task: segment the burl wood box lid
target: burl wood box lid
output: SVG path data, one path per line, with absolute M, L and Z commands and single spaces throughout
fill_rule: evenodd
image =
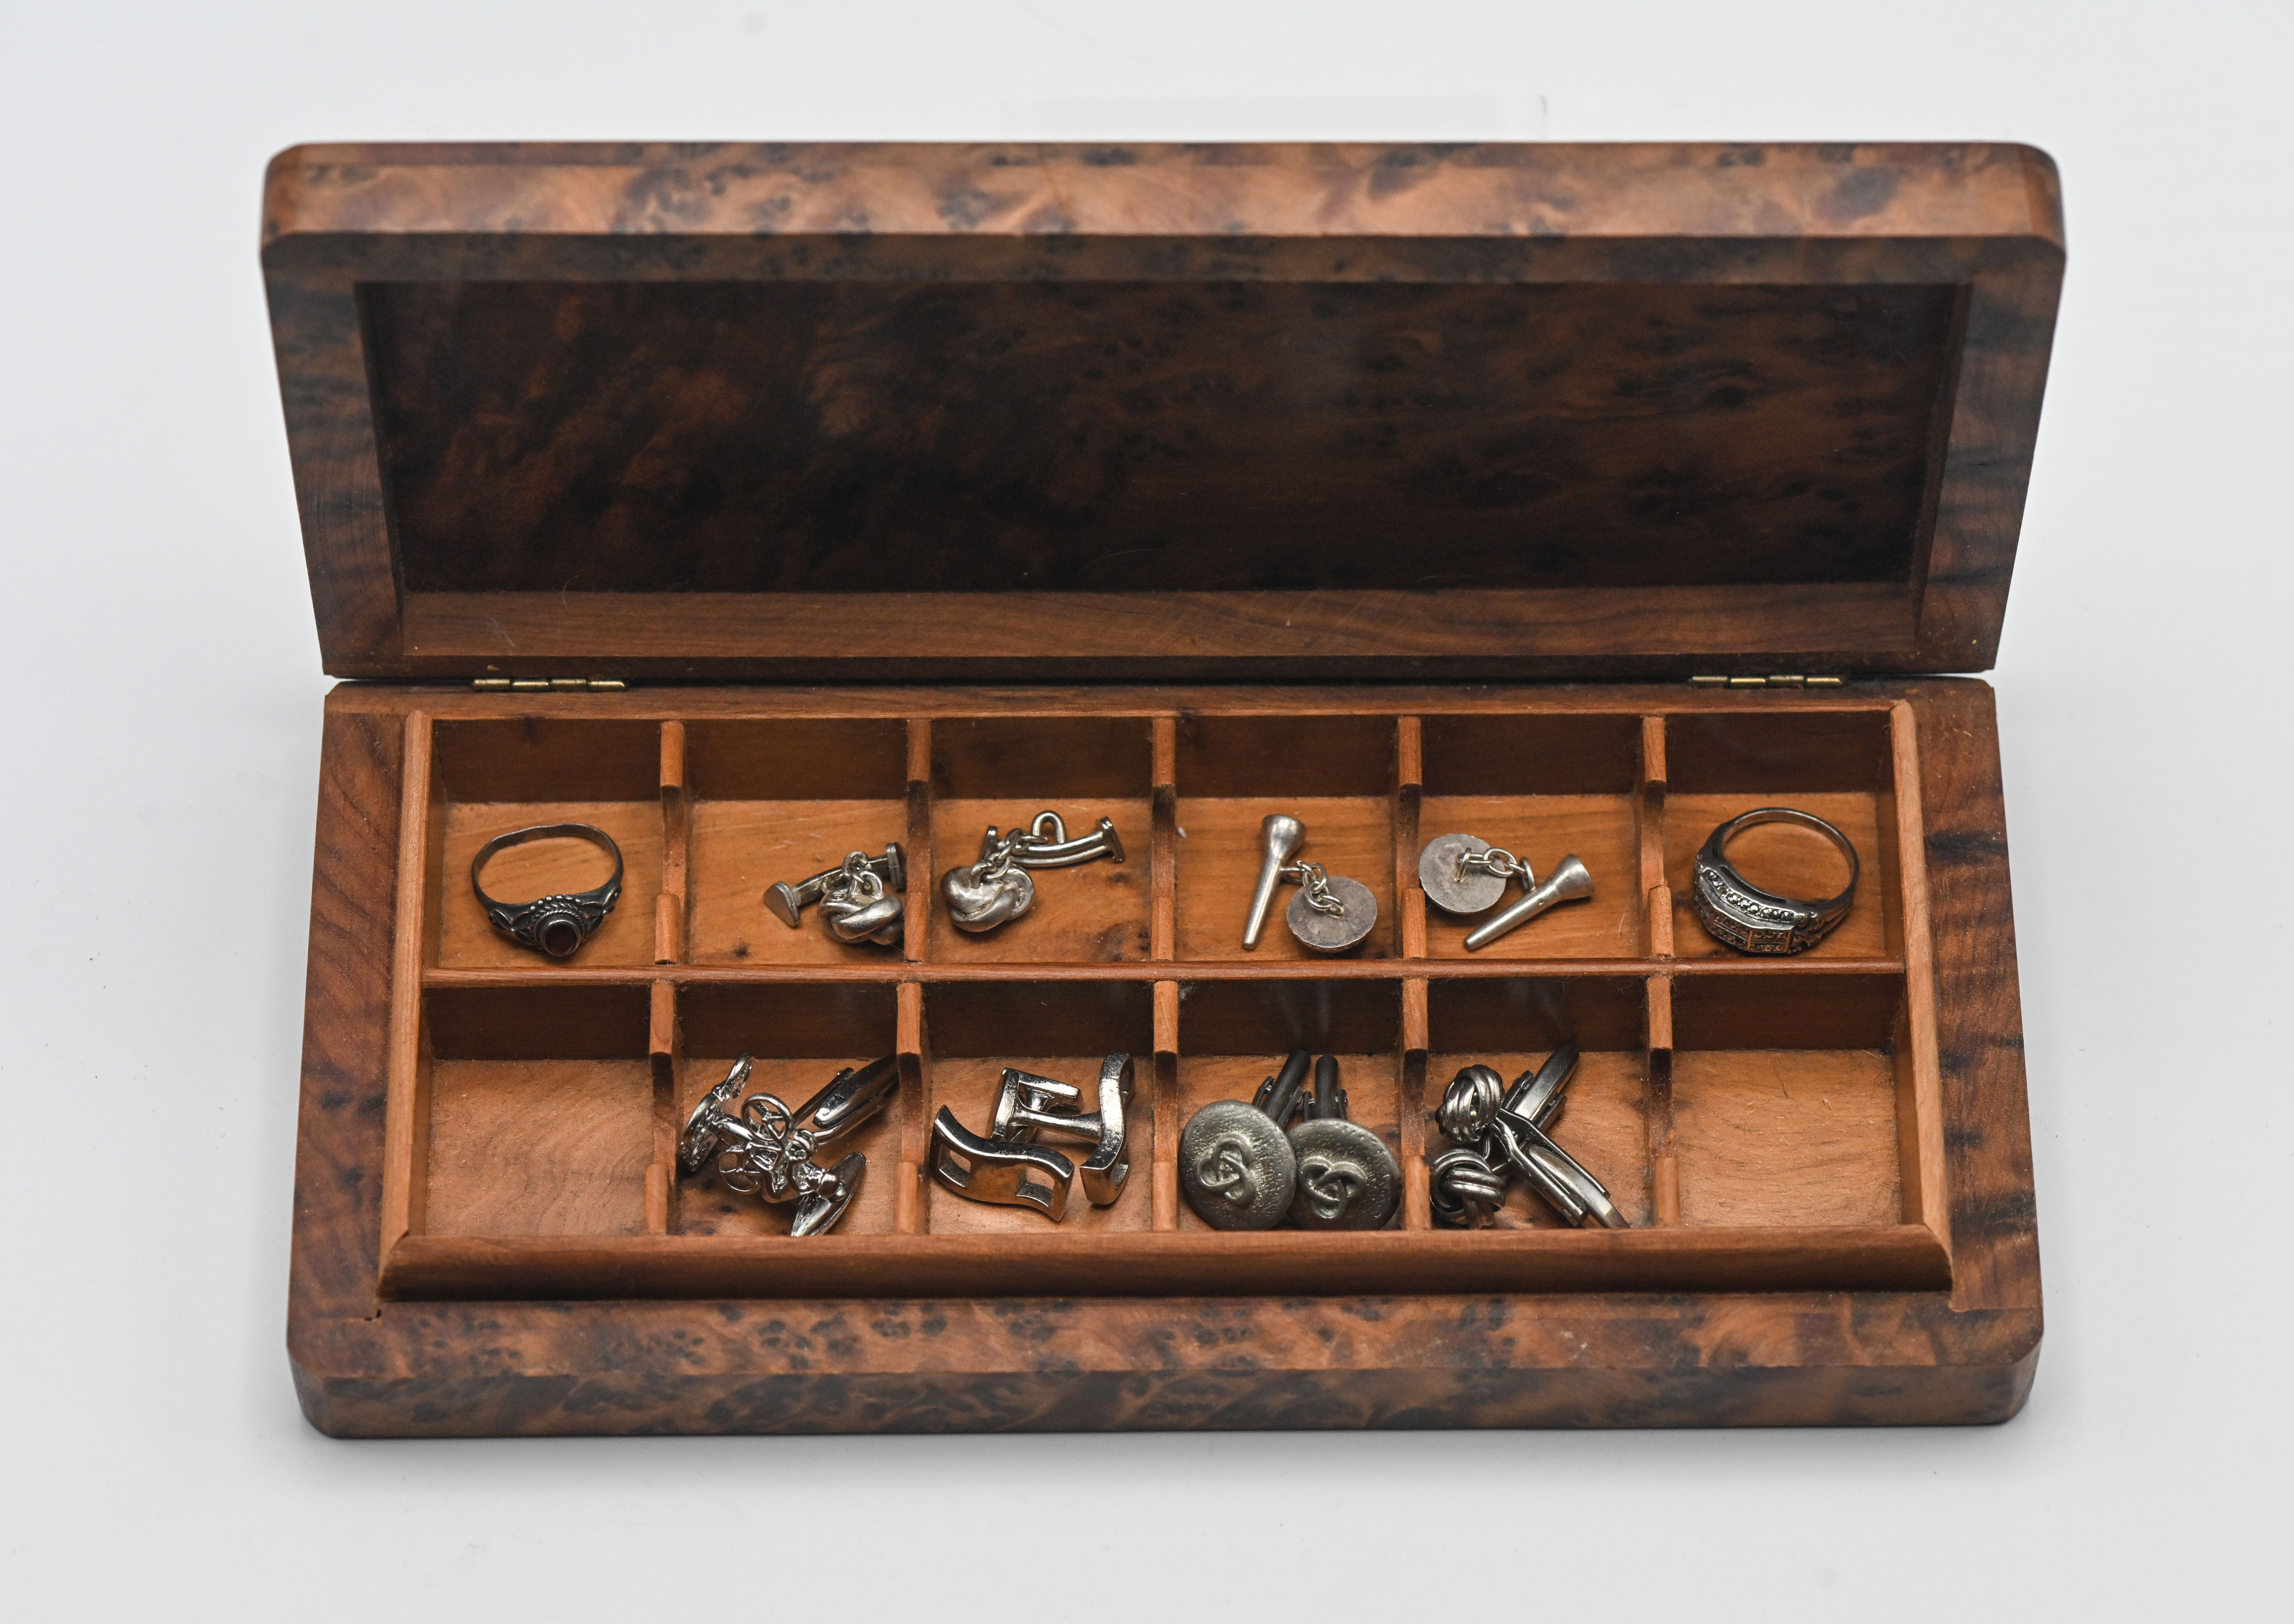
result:
M 2064 257 L 2054 166 L 2017 146 L 622 146 L 298 147 L 271 166 L 262 247 L 324 666 L 352 679 L 328 702 L 289 1339 L 307 1413 L 328 1431 L 368 1433 L 1036 1426 L 1647 1425 L 1993 1420 L 2014 1413 L 2037 1360 L 2039 1303 L 1996 738 L 1984 685 L 2002 628 Z M 1428 1073 L 1466 1052 L 1598 1038 L 1614 1096 L 1666 1097 L 1675 1048 L 1731 1076 L 1789 1025 L 1870 1084 L 1873 1210 L 1709 1225 L 1653 1170 L 1646 1230 L 1443 1231 L 1428 1217 Z M 1072 789 L 1113 761 L 1141 832 L 1133 914 L 983 948 L 932 922 L 883 962 L 740 962 L 692 899 L 710 838 L 688 815 L 720 791 L 769 828 L 849 779 L 915 853 L 908 915 L 923 922 L 952 823 L 1062 775 L 1005 768 L 1056 755 Z M 703 1068 L 822 991 L 902 1068 L 870 1229 L 810 1240 L 680 1227 L 672 1124 Z M 1371 1052 L 1410 1189 L 1397 1226 L 1371 1238 L 1271 1231 L 1214 1246 L 1179 1213 L 1170 1149 L 1184 1105 L 1243 1076 L 1305 988 Z M 1061 1065 L 1111 1047 L 1151 1058 L 1155 1165 L 1119 1235 L 939 1221 L 920 1168 L 927 1104 L 988 1073 L 1023 1004 Z M 501 1066 L 587 1058 L 628 1078 L 641 1225 L 565 1238 L 420 1224 L 428 1110 L 413 1055 L 459 1066 L 482 1096 Z M 1809 959 L 1751 964 L 1674 935 L 1685 864 L 1724 799 L 1835 792 L 1863 818 L 1871 907 Z M 477 822 L 569 797 L 624 819 L 642 859 L 614 953 L 571 967 L 448 962 Z M 1571 788 L 1606 797 L 1615 931 L 1468 962 L 1411 889 L 1420 811 L 1471 802 L 1586 838 Z M 1237 954 L 1208 921 L 1244 862 L 1208 838 L 1302 791 L 1346 804 L 1394 917 L 1376 949 L 1329 969 Z M 866 1332 L 823 1359 L 768 1328 L 856 1324 Z M 1671 1103 L 1617 1121 L 1656 1169 Z M 793 1077 L 832 1052 L 799 1045 L 772 1058 Z
M 1972 671 L 1994 662 L 2028 477 L 2063 257 L 2057 181 L 2046 157 L 2022 146 L 305 146 L 280 156 L 268 177 L 264 251 L 324 664 L 341 677 L 608 676 L 737 680 L 1671 677 L 1705 673 Z

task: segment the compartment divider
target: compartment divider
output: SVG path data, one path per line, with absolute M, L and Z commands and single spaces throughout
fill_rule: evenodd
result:
M 1925 870 L 1920 766 L 1913 708 L 1901 701 L 1890 709 L 1892 792 L 1881 821 L 1883 841 L 1893 847 L 1891 866 L 1902 887 L 1900 929 L 1895 934 L 1904 962 L 1905 993 L 1894 1039 L 1901 1185 L 1905 1222 L 1924 1225 L 1950 1250 L 1949 1210 L 1947 1199 L 1942 1101 L 1929 897 Z
M 687 957 L 690 822 L 685 759 L 686 731 L 684 723 L 674 719 L 661 724 L 660 798 L 663 821 L 662 882 L 656 903 L 655 962 L 663 965 L 680 963 Z
M 1152 719 L 1151 738 L 1152 783 L 1152 827 L 1150 844 L 1151 887 L 1150 956 L 1154 962 L 1170 962 L 1175 956 L 1177 827 L 1175 777 L 1177 721 L 1174 716 L 1158 716 Z
M 1402 981 L 1397 1112 L 1397 1155 L 1404 1176 L 1401 1228 L 1416 1231 L 1431 1229 L 1430 1183 L 1427 1157 L 1427 1075 L 1429 1048 L 1428 981 L 1420 976 Z
M 386 1103 L 379 1255 L 386 1260 L 400 1238 L 420 1230 L 430 1102 L 422 1003 L 428 924 L 437 905 L 430 894 L 437 842 L 433 830 L 438 799 L 434 783 L 432 719 L 425 711 L 411 711 L 405 718 L 402 738 L 402 797 Z
M 902 957 L 909 963 L 928 960 L 935 872 L 932 837 L 932 741 L 930 718 L 907 719 L 907 832 L 905 842 L 908 879 Z
M 1681 1224 L 1678 1161 L 1672 1152 L 1673 1027 L 1671 976 L 1658 973 L 1647 980 L 1647 1050 L 1645 1059 L 1646 1091 L 1644 1110 L 1651 1190 L 1651 1221 L 1654 1227 L 1672 1227 Z
M 1153 1035 L 1151 1123 L 1151 1227 L 1155 1232 L 1168 1233 L 1177 1230 L 1179 1197 L 1176 1178 L 1176 1164 L 1181 1127 L 1178 1062 L 1181 1003 L 1179 984 L 1175 981 L 1157 981 L 1153 989 Z
M 652 984 L 648 1020 L 648 1052 L 653 1091 L 654 1155 L 646 1171 L 645 1232 L 650 1236 L 678 1233 L 678 1078 L 682 1060 L 676 985 L 663 978 Z
M 1405 960 L 1427 958 L 1426 899 L 1419 885 L 1417 870 L 1424 775 L 1421 719 L 1413 714 L 1395 718 L 1395 784 L 1394 802 L 1394 894 L 1399 916 L 1397 935 L 1400 956 Z
M 1642 936 L 1645 953 L 1653 960 L 1674 957 L 1672 897 L 1665 880 L 1665 805 L 1667 781 L 1665 719 L 1661 715 L 1644 715 L 1641 719 L 1641 767 L 1639 791 L 1636 802 L 1641 893 L 1646 909 Z
M 929 1149 L 929 1056 L 922 983 L 906 979 L 896 989 L 896 1055 L 900 1076 L 899 1156 L 894 1198 L 893 1233 L 903 1237 L 924 1233 L 926 1212 L 923 1170 Z M 911 784 L 912 828 L 915 784 Z

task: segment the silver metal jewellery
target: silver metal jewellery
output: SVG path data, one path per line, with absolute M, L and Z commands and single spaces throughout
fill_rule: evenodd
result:
M 679 1138 L 679 1160 L 681 1172 L 691 1177 L 712 1166 L 719 1181 L 736 1193 L 754 1193 L 769 1204 L 796 1203 L 790 1232 L 795 1238 L 825 1233 L 834 1226 L 856 1196 L 866 1170 L 865 1155 L 850 1153 L 826 1169 L 815 1159 L 882 1109 L 899 1090 L 898 1061 L 889 1055 L 858 1068 L 846 1068 L 813 1097 L 793 1111 L 769 1092 L 752 1094 L 733 1110 L 732 1100 L 748 1084 L 753 1057 L 744 1054 L 724 1079 L 696 1105 Z
M 839 865 L 793 885 L 778 882 L 765 892 L 766 907 L 793 929 L 800 927 L 802 909 L 818 902 L 825 928 L 837 941 L 899 946 L 904 936 L 906 870 L 904 855 L 899 844 L 889 842 L 882 857 L 871 857 L 855 849 Z
M 1306 841 L 1306 828 L 1298 819 L 1283 814 L 1270 814 L 1262 821 L 1262 862 L 1241 939 L 1245 950 L 1257 948 L 1279 883 L 1288 878 L 1300 886 L 1286 909 L 1285 921 L 1294 938 L 1312 951 L 1333 955 L 1358 946 L 1374 930 L 1378 915 L 1377 899 L 1368 887 L 1350 878 L 1329 875 L 1319 863 L 1291 861 Z
M 1763 955 L 1788 955 L 1804 952 L 1819 943 L 1850 914 L 1861 865 L 1852 844 L 1840 830 L 1814 814 L 1786 807 L 1765 807 L 1748 811 L 1717 826 L 1696 855 L 1693 881 L 1693 907 L 1702 927 L 1717 940 L 1742 953 Z M 1819 902 L 1785 897 L 1752 885 L 1728 861 L 1725 849 L 1735 836 L 1748 826 L 1780 822 L 1808 828 L 1826 836 L 1848 863 L 1848 884 L 1838 895 Z
M 585 824 L 569 823 L 533 826 L 500 835 L 486 842 L 473 858 L 470 879 L 475 894 L 496 930 L 524 946 L 558 959 L 569 958 L 582 947 L 614 908 L 620 897 L 623 874 L 622 857 L 617 844 L 603 830 Z M 553 894 L 523 903 L 504 903 L 487 896 L 480 875 L 493 855 L 509 847 L 555 837 L 584 840 L 610 854 L 614 865 L 612 876 L 600 886 L 582 892 Z
M 1078 1088 L 1012 1067 L 1004 1069 L 987 1136 L 973 1134 L 943 1105 L 934 1116 L 929 1166 L 934 1179 L 956 1194 L 979 1202 L 1029 1207 L 1058 1222 L 1064 1219 L 1079 1169 L 1063 1152 L 1037 1142 L 1045 1135 L 1090 1144 L 1094 1149 L 1081 1165 L 1080 1180 L 1086 1199 L 1094 1206 L 1112 1206 L 1124 1191 L 1130 1169 L 1127 1118 L 1135 1087 L 1135 1065 L 1130 1053 L 1106 1055 L 1100 1075 L 1094 1111 L 1082 1110 Z
M 1393 1151 L 1373 1131 L 1346 1119 L 1347 1102 L 1336 1059 L 1326 1054 L 1316 1060 L 1314 1098 L 1306 1120 L 1289 1128 L 1287 1136 L 1296 1165 L 1296 1190 L 1289 1211 L 1292 1222 L 1303 1230 L 1368 1230 L 1383 1228 L 1391 1218 L 1401 1196 L 1401 1170 Z
M 1306 1051 L 1290 1052 L 1277 1076 L 1264 1080 L 1251 1102 L 1232 1100 L 1210 1101 L 1194 1113 L 1183 1130 L 1178 1152 L 1177 1180 L 1191 1206 L 1208 1225 L 1220 1230 L 1256 1230 L 1272 1228 L 1289 1212 L 1297 1192 L 1297 1159 L 1283 1127 L 1295 1110 L 1312 1062 Z
M 1579 1060 L 1579 1051 L 1566 1044 L 1552 1053 L 1542 1067 L 1522 1075 L 1509 1090 L 1495 1069 L 1480 1064 L 1462 1068 L 1447 1088 L 1435 1119 L 1453 1147 L 1434 1157 L 1428 1166 L 1432 1213 L 1436 1221 L 1452 1227 L 1477 1227 L 1489 1222 L 1504 1200 L 1509 1174 L 1518 1176 L 1567 1222 L 1582 1227 L 1630 1228 L 1599 1181 L 1551 1139 L 1546 1131 L 1561 1114 L 1566 1086 Z
M 1482 922 L 1464 939 L 1468 951 L 1478 951 L 1560 903 L 1588 899 L 1593 895 L 1593 878 L 1574 854 L 1565 856 L 1550 878 L 1540 886 L 1529 865 L 1509 852 L 1468 833 L 1437 836 L 1422 849 L 1419 864 L 1420 881 L 1429 903 L 1444 913 L 1463 917 L 1483 913 L 1501 902 L 1508 879 L 1518 880 L 1525 894 L 1506 908 Z
M 1070 840 L 1058 813 L 1047 809 L 1038 814 L 1028 828 L 1004 834 L 992 825 L 986 830 L 978 862 L 948 869 L 940 885 L 952 922 L 965 932 L 983 933 L 1024 915 L 1032 907 L 1036 892 L 1029 870 L 1067 867 L 1104 857 L 1119 864 L 1125 860 L 1125 850 L 1111 819 L 1102 816 L 1092 833 Z

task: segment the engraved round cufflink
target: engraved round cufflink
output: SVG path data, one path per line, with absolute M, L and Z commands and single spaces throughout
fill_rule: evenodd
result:
M 1261 823 L 1262 863 L 1242 936 L 1242 946 L 1247 951 L 1257 947 L 1279 885 L 1286 878 L 1300 886 L 1285 910 L 1285 922 L 1296 938 L 1313 952 L 1333 954 L 1354 949 L 1368 938 L 1378 922 L 1377 897 L 1366 886 L 1350 878 L 1330 876 L 1319 863 L 1292 861 L 1306 841 L 1306 827 L 1297 818 L 1282 814 L 1270 814 Z
M 1401 1172 L 1395 1153 L 1373 1131 L 1346 1119 L 1347 1104 L 1336 1059 L 1326 1054 L 1316 1061 L 1314 1092 L 1306 1119 L 1289 1128 L 1287 1136 L 1296 1165 L 1296 1190 L 1289 1210 L 1293 1223 L 1308 1230 L 1369 1230 L 1383 1228 L 1392 1217 L 1401 1194 Z
M 1524 1073 L 1508 1091 L 1493 1068 L 1476 1064 L 1462 1068 L 1446 1089 L 1435 1120 L 1457 1148 L 1436 1156 L 1428 1166 L 1434 1215 L 1446 1224 L 1471 1228 L 1488 1222 L 1503 1200 L 1507 1174 L 1517 1175 L 1567 1222 L 1582 1227 L 1630 1228 L 1599 1181 L 1551 1139 L 1546 1131 L 1560 1115 L 1566 1086 L 1580 1059 L 1576 1048 L 1565 1044 L 1535 1070 Z
M 826 1233 L 841 1219 L 858 1193 L 866 1165 L 865 1155 L 850 1153 L 826 1169 L 815 1159 L 883 1109 L 899 1089 L 898 1061 L 889 1055 L 858 1068 L 847 1068 L 794 1111 L 769 1092 L 752 1094 L 734 1110 L 731 1103 L 748 1084 L 754 1060 L 745 1053 L 736 1060 L 725 1079 L 705 1094 L 689 1116 L 679 1141 L 679 1170 L 689 1177 L 712 1166 L 717 1181 L 736 1193 L 757 1195 L 769 1204 L 796 1204 L 789 1232 L 794 1238 Z
M 993 824 L 986 829 L 978 862 L 952 868 L 943 876 L 941 889 L 952 922 L 965 932 L 983 933 L 1022 916 L 1034 905 L 1035 886 L 1029 871 L 1071 866 L 1102 858 L 1124 863 L 1125 849 L 1110 818 L 1102 817 L 1091 833 L 1070 840 L 1058 813 L 1047 809 L 1038 814 L 1028 828 L 1004 834 Z
M 1563 902 L 1589 899 L 1593 894 L 1593 878 L 1575 855 L 1565 856 L 1552 875 L 1541 886 L 1529 865 L 1509 852 L 1469 834 L 1437 836 L 1422 849 L 1419 863 L 1420 884 L 1430 904 L 1447 914 L 1469 916 L 1485 912 L 1503 899 L 1507 880 L 1518 880 L 1525 893 L 1510 905 L 1485 920 L 1464 938 L 1468 951 L 1477 951 Z
M 1064 1218 L 1078 1170 L 1076 1163 L 1062 1152 L 1036 1141 L 1045 1135 L 1091 1144 L 1093 1152 L 1081 1165 L 1081 1185 L 1091 1206 L 1112 1206 L 1127 1183 L 1129 1163 L 1127 1109 L 1135 1090 L 1133 1056 L 1119 1052 L 1105 1057 L 1100 1075 L 1095 1111 L 1083 1112 L 1077 1087 L 1012 1067 L 1004 1069 L 987 1137 L 973 1134 L 943 1105 L 935 1115 L 929 1165 L 933 1178 L 954 1193 L 981 1203 L 1030 1207 L 1057 1222 Z
M 800 927 L 802 909 L 818 902 L 826 930 L 839 941 L 897 946 L 904 936 L 906 871 L 904 856 L 899 844 L 889 842 L 883 856 L 874 858 L 854 850 L 838 865 L 796 884 L 778 883 L 767 889 L 764 899 L 768 909 L 793 929 Z
M 1230 1100 L 1210 1101 L 1193 1114 L 1182 1132 L 1178 1155 L 1177 1180 L 1192 1208 L 1208 1226 L 1220 1230 L 1256 1230 L 1272 1228 L 1289 1213 L 1297 1192 L 1297 1162 L 1284 1127 L 1296 1109 L 1311 1060 L 1306 1051 L 1295 1051 L 1287 1058 L 1279 1074 L 1263 1082 L 1251 1102 Z

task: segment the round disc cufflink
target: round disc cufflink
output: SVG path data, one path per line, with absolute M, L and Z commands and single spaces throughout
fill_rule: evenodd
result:
M 1502 901 L 1508 880 L 1518 880 L 1525 893 L 1509 906 L 1480 922 L 1463 939 L 1468 951 L 1478 951 L 1558 904 L 1590 898 L 1594 887 L 1590 873 L 1574 855 L 1565 856 L 1549 878 L 1541 885 L 1527 863 L 1477 837 L 1460 833 L 1436 837 L 1422 849 L 1419 863 L 1420 885 L 1429 904 L 1445 914 L 1466 917 L 1486 912 Z
M 1835 826 L 1813 814 L 1786 807 L 1765 807 L 1748 811 L 1719 825 L 1705 840 L 1695 861 L 1692 897 L 1695 914 L 1707 933 L 1726 946 L 1749 954 L 1777 956 L 1800 954 L 1818 945 L 1850 914 L 1860 872 L 1860 862 L 1852 842 Z M 1779 822 L 1810 829 L 1827 838 L 1848 864 L 1847 886 L 1834 897 L 1815 902 L 1790 897 L 1752 885 L 1728 862 L 1727 845 L 1745 828 Z
M 1262 821 L 1262 863 L 1241 942 L 1246 951 L 1257 948 L 1279 883 L 1288 878 L 1299 885 L 1285 910 L 1285 922 L 1295 938 L 1312 951 L 1327 954 L 1341 954 L 1360 946 L 1377 926 L 1377 899 L 1368 887 L 1350 878 L 1330 875 L 1319 863 L 1291 861 L 1306 841 L 1306 827 L 1298 819 L 1284 814 L 1270 814 Z
M 471 881 L 475 895 L 497 932 L 527 948 L 559 959 L 569 958 L 581 948 L 613 911 L 620 897 L 623 874 L 622 857 L 617 844 L 602 830 L 589 824 L 570 823 L 533 826 L 502 834 L 484 843 L 472 861 Z M 610 855 L 614 864 L 612 876 L 602 885 L 582 892 L 553 894 L 523 903 L 501 902 L 488 896 L 480 878 L 491 859 L 500 851 L 517 845 L 556 837 L 585 840 Z
M 1476 915 L 1495 905 L 1503 897 L 1508 881 L 1517 871 L 1533 884 L 1528 868 L 1503 852 L 1493 861 L 1492 844 L 1473 835 L 1460 833 L 1439 836 L 1427 844 L 1419 861 L 1420 881 L 1429 903 L 1449 914 Z
M 1390 1148 L 1371 1129 L 1346 1119 L 1347 1104 L 1335 1058 L 1326 1055 L 1316 1062 L 1314 1096 L 1307 1119 L 1289 1127 L 1287 1135 L 1296 1165 L 1296 1190 L 1289 1211 L 1292 1222 L 1306 1230 L 1372 1230 L 1386 1226 L 1400 1199 L 1401 1178 L 1398 1162 Z

